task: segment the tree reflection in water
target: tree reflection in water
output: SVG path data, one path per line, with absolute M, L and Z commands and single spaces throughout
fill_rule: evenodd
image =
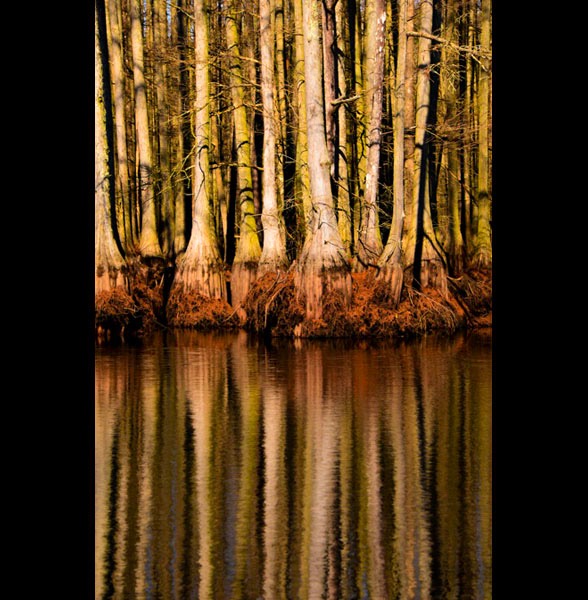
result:
M 245 334 L 207 334 L 188 332 L 167 335 L 143 347 L 96 348 L 96 598 L 305 599 L 491 598 L 491 337 L 471 334 L 450 339 L 427 338 L 413 342 L 364 345 L 337 342 L 259 342 Z

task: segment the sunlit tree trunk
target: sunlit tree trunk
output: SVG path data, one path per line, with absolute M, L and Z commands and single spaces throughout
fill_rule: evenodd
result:
M 300 224 L 299 231 L 300 235 L 305 237 L 310 219 L 312 207 L 310 191 L 310 183 L 308 169 L 308 146 L 306 114 L 306 100 L 304 66 L 305 61 L 304 54 L 304 38 L 302 12 L 302 0 L 293 0 L 295 24 L 295 51 L 294 82 L 297 120 L 296 128 L 295 194 L 297 201 L 297 212 Z
M 490 61 L 485 55 L 481 60 L 481 65 L 479 77 L 479 94 L 478 98 L 479 124 L 479 139 L 477 197 L 478 212 L 476 226 L 476 237 L 475 250 L 473 262 L 480 269 L 489 269 L 492 265 L 491 212 L 489 185 L 489 122 L 490 106 L 489 101 Z M 480 44 L 484 52 L 490 52 L 490 34 L 491 0 L 481 0 Z
M 111 213 L 111 175 L 109 171 L 109 151 L 107 139 L 107 118 L 104 94 L 104 70 L 106 61 L 103 53 L 106 46 L 106 41 L 99 33 L 104 30 L 99 26 L 98 6 L 95 6 L 95 184 L 95 294 L 102 292 L 125 287 L 125 280 L 123 273 L 125 262 L 116 242 L 113 232 L 113 221 Z
M 344 304 L 349 304 L 351 297 L 351 278 L 345 251 L 339 232 L 335 214 L 331 189 L 328 153 L 325 134 L 324 108 L 322 84 L 322 51 L 320 41 L 320 6 L 311 0 L 303 0 L 306 98 L 309 170 L 312 202 L 312 213 L 309 233 L 300 256 L 297 269 L 296 284 L 299 296 L 304 296 L 307 318 L 312 319 L 320 318 L 323 310 L 323 296 L 325 292 L 334 291 L 341 293 Z
M 162 253 L 157 232 L 157 223 L 153 176 L 153 163 L 149 124 L 147 96 L 144 62 L 144 50 L 140 0 L 131 0 L 131 32 L 133 63 L 133 77 L 135 92 L 135 113 L 137 142 L 139 162 L 138 175 L 139 192 L 141 200 L 141 230 L 139 244 L 140 253 L 143 258 L 154 257 L 162 258 Z
M 406 106 L 407 38 L 406 34 L 407 20 L 407 8 L 408 0 L 398 0 L 398 39 L 397 62 L 395 72 L 395 80 L 391 86 L 393 90 L 392 99 L 394 145 L 393 170 L 393 213 L 391 227 L 386 245 L 379 261 L 380 268 L 379 277 L 383 278 L 388 284 L 388 294 L 393 305 L 397 307 L 401 296 L 403 280 L 403 269 L 402 236 L 404 217 L 405 179 L 404 175 L 405 165 L 405 114 Z
M 126 125 L 127 119 L 125 104 L 125 81 L 123 55 L 123 47 L 120 0 L 106 0 L 109 34 L 109 53 L 111 61 L 114 102 L 114 120 L 116 145 L 115 192 L 120 213 L 117 217 L 121 240 L 126 254 L 132 253 L 134 248 L 134 241 L 132 233 L 131 222 L 132 207 L 129 183 L 129 163 L 127 149 Z
M 351 0 L 349 4 L 351 11 L 349 15 L 349 21 L 353 28 L 350 34 L 353 38 L 352 55 L 353 79 L 357 98 L 354 104 L 354 128 L 353 135 L 354 139 L 353 174 L 354 183 L 353 188 L 353 199 L 354 203 L 353 210 L 355 249 L 356 254 L 358 250 L 363 207 L 363 203 L 367 156 L 366 137 L 366 109 L 367 111 L 364 61 L 365 53 L 364 18 L 360 0 Z
M 276 168 L 277 160 L 276 151 L 277 143 L 274 100 L 274 51 L 275 39 L 272 18 L 274 6 L 274 0 L 259 0 L 260 16 L 261 87 L 263 110 L 264 138 L 263 143 L 263 168 L 262 183 L 263 205 L 262 217 L 263 231 L 263 248 L 259 263 L 259 274 L 271 272 L 286 268 L 287 264 L 285 237 L 285 225 L 278 201 L 277 178 Z
M 196 95 L 194 107 L 195 140 L 193 182 L 193 219 L 190 239 L 185 254 L 180 258 L 171 292 L 194 292 L 209 298 L 226 299 L 226 288 L 224 268 L 220 255 L 213 222 L 211 195 L 211 178 L 209 160 L 210 138 L 210 110 L 208 46 L 208 0 L 194 0 L 195 51 L 195 87 Z
M 231 281 L 231 302 L 234 307 L 239 307 L 244 300 L 251 284 L 257 275 L 257 265 L 261 255 L 261 248 L 257 231 L 255 216 L 251 162 L 249 121 L 247 112 L 243 81 L 244 75 L 240 55 L 238 22 L 239 16 L 234 0 L 229 5 L 229 13 L 226 19 L 226 34 L 227 46 L 230 59 L 230 82 L 233 107 L 234 143 L 236 149 L 237 171 L 237 199 L 239 226 L 239 236 L 236 243 L 236 250 L 232 268 Z
M 457 277 L 461 275 L 465 265 L 465 246 L 461 230 L 460 197 L 460 179 L 459 146 L 462 134 L 459 124 L 460 120 L 458 103 L 459 87 L 459 65 L 458 56 L 454 48 L 445 47 L 443 51 L 444 76 L 442 80 L 442 88 L 444 92 L 446 111 L 445 117 L 449 138 L 446 145 L 447 165 L 448 227 L 448 238 L 446 246 L 449 267 L 453 276 Z M 454 45 L 459 46 L 458 15 L 458 5 L 454 2 L 448 2 L 445 8 L 444 29 L 444 37 Z
M 186 18 L 184 6 L 185 0 L 177 0 L 176 4 L 172 9 L 172 43 L 175 61 L 171 74 L 172 84 L 172 95 L 175 111 L 173 133 L 174 138 L 173 149 L 173 189 L 174 199 L 173 254 L 177 257 L 186 249 L 186 194 L 188 187 L 186 183 L 189 178 L 189 171 L 186 167 L 186 147 L 185 143 L 187 118 L 185 114 L 185 109 L 187 86 L 186 47 Z
M 338 0 L 322 0 L 322 35 L 323 57 L 323 78 L 325 113 L 325 128 L 327 147 L 330 163 L 330 174 L 334 180 L 337 175 L 337 133 L 336 108 L 333 103 L 336 98 L 337 74 L 337 47 L 335 6 Z
M 285 175 L 287 128 L 288 116 L 286 98 L 285 50 L 284 39 L 284 0 L 272 0 L 274 3 L 272 17 L 272 27 L 274 31 L 275 48 L 274 59 L 273 95 L 276 100 L 274 104 L 274 111 L 276 143 L 276 186 L 278 210 L 284 221 L 284 245 L 286 245 L 286 239 L 287 235 L 285 221 L 283 214 L 285 206 Z
M 415 212 L 413 188 L 414 188 L 414 180 L 415 128 L 415 67 L 416 63 L 415 48 L 415 37 L 408 36 L 406 42 L 406 70 L 404 94 L 405 139 L 404 148 L 404 208 L 405 216 L 402 235 L 404 250 L 405 264 L 412 264 L 412 257 L 410 261 L 406 255 L 406 249 L 411 238 L 416 237 L 416 232 L 412 228 L 417 219 L 412 217 Z M 408 1 L 406 8 L 406 31 L 415 30 L 415 3 Z
M 174 206 L 171 181 L 169 112 L 168 97 L 168 70 L 167 66 L 168 54 L 168 23 L 165 0 L 154 0 L 153 5 L 154 73 L 154 82 L 156 101 L 156 134 L 158 142 L 158 165 L 160 206 L 159 232 L 161 236 L 163 250 L 167 256 L 171 256 L 173 248 Z
M 338 126 L 336 147 L 337 171 L 336 175 L 337 191 L 337 217 L 340 235 L 347 254 L 351 254 L 353 240 L 352 233 L 352 218 L 350 192 L 350 174 L 349 163 L 352 155 L 349 151 L 350 140 L 348 124 L 347 107 L 342 103 L 337 109 Z M 347 98 L 348 91 L 347 78 L 349 67 L 349 54 L 350 50 L 348 17 L 345 3 L 340 0 L 335 4 L 337 40 L 337 65 L 338 75 L 337 80 L 338 86 L 337 91 L 341 98 Z
M 419 6 L 420 18 L 420 34 L 418 44 L 415 145 L 413 183 L 413 209 L 406 247 L 406 264 L 413 267 L 414 283 L 422 289 L 428 287 L 438 288 L 444 295 L 447 291 L 447 283 L 444 253 L 436 239 L 432 221 L 427 179 L 428 137 L 427 128 L 430 105 L 431 38 L 433 10 L 432 0 L 423 0 Z
M 378 193 L 380 158 L 381 130 L 383 107 L 384 52 L 386 23 L 386 12 L 384 0 L 366 0 L 365 66 L 366 70 L 366 114 L 367 130 L 366 134 L 367 154 L 364 193 L 357 251 L 359 265 L 364 268 L 375 265 L 383 249 L 379 227 L 378 206 Z

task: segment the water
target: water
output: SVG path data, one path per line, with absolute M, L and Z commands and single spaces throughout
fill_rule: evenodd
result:
M 366 344 L 274 341 L 272 347 L 240 334 L 205 334 L 187 332 L 165 336 L 143 347 L 122 346 L 96 349 L 95 437 L 96 441 L 96 560 L 96 598 L 139 599 L 377 599 L 490 599 L 492 574 L 491 453 L 491 336 L 468 334 L 449 339 L 432 337 L 405 343 Z

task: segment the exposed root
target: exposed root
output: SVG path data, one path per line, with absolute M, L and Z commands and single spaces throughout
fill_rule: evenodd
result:
M 267 273 L 253 282 L 242 306 L 246 319 L 224 299 L 212 298 L 180 287 L 172 290 L 166 304 L 165 316 L 161 277 L 151 269 L 139 266 L 134 269 L 128 293 L 121 288 L 96 294 L 96 318 L 97 338 L 143 336 L 167 317 L 168 327 L 204 330 L 223 330 L 243 327 L 252 332 L 277 337 L 318 338 L 408 338 L 436 331 L 450 333 L 462 328 L 477 328 L 490 327 L 492 323 L 492 282 L 488 274 L 475 271 L 462 275 L 459 279 L 448 278 L 448 294 L 433 288 L 418 290 L 405 283 L 398 305 L 390 295 L 390 281 L 369 271 L 353 274 L 351 301 L 335 286 L 323 290 L 321 318 L 307 318 L 304 301 L 295 285 L 295 268 L 285 272 Z
M 139 296 L 135 297 L 121 288 L 116 288 L 112 290 L 99 292 L 95 297 L 95 320 L 96 338 L 98 342 L 128 339 L 145 336 L 152 328 L 155 321 L 155 315 L 149 302 Z
M 239 319 L 234 309 L 224 299 L 207 297 L 197 292 L 181 290 L 171 291 L 167 306 L 167 324 L 172 327 L 205 330 L 235 328 L 239 326 Z
M 453 295 L 460 304 L 465 305 L 465 309 L 468 313 L 470 318 L 470 324 L 474 326 L 485 327 L 491 325 L 492 319 L 492 284 L 491 273 L 481 271 L 473 270 L 456 279 L 448 278 L 449 288 Z
M 246 327 L 255 332 L 283 336 L 291 336 L 297 324 L 303 319 L 304 307 L 297 299 L 293 271 L 288 272 L 266 273 L 253 283 L 245 300 L 244 305 L 246 316 Z
M 142 338 L 149 334 L 164 318 L 164 282 L 165 268 L 164 261 L 160 259 L 142 259 L 137 258 L 127 260 L 125 271 L 127 286 L 126 290 L 119 286 L 110 290 L 102 290 L 95 295 L 95 318 L 96 338 L 97 342 L 120 339 Z
M 353 292 L 351 305 L 346 306 L 343 294 L 335 289 L 325 292 L 323 299 L 323 311 L 321 317 L 316 319 L 305 318 L 304 306 L 296 297 L 292 274 L 267 274 L 254 284 L 246 300 L 247 325 L 250 330 L 275 336 L 292 336 L 300 338 L 370 338 L 411 337 L 435 331 L 452 333 L 471 324 L 467 307 L 462 300 L 450 293 L 445 298 L 440 290 L 430 289 L 422 292 L 407 286 L 403 289 L 401 300 L 397 307 L 390 297 L 388 282 L 369 272 L 353 273 Z

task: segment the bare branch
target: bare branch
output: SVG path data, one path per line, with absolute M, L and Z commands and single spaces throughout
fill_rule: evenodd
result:
M 347 98 L 343 97 L 341 97 L 332 101 L 331 100 L 331 105 L 334 106 L 355 101 L 359 99 L 362 96 L 359 94 L 352 97 Z
M 451 42 L 450 41 L 435 35 L 423 32 L 413 31 L 408 31 L 406 35 L 414 37 L 422 37 L 434 41 L 460 52 L 466 53 L 470 55 L 480 64 L 483 69 L 487 70 L 479 61 L 477 57 L 491 59 L 492 55 L 491 51 L 482 48 L 478 46 L 474 47 L 470 46 L 460 46 Z

